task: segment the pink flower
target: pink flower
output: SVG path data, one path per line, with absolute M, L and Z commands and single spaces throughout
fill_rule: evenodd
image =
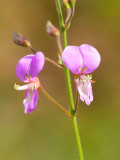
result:
M 75 80 L 77 87 L 78 90 L 80 95 L 80 99 L 88 105 L 93 101 L 93 97 L 91 81 L 91 77 L 89 75 L 85 75 L 91 73 L 99 66 L 101 59 L 100 55 L 97 50 L 93 47 L 87 44 L 84 44 L 78 47 L 76 46 L 67 46 L 63 52 L 62 57 L 63 62 L 68 69 L 76 75 L 76 80 Z
M 25 113 L 28 114 L 32 112 L 37 106 L 38 102 L 38 90 L 40 86 L 40 83 L 38 78 L 37 77 L 37 76 L 42 69 L 43 69 L 45 60 L 44 56 L 42 52 L 38 52 L 34 55 L 28 55 L 20 59 L 17 65 L 16 70 L 16 74 L 19 79 L 24 82 L 25 82 L 29 83 L 23 86 L 20 86 L 15 84 L 14 87 L 17 90 L 26 90 L 26 97 L 23 102 L 25 109 Z

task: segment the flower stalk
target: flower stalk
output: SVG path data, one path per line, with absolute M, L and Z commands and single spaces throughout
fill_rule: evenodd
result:
M 57 44 L 58 50 L 60 55 L 62 56 L 62 51 L 63 53 L 61 42 L 60 38 L 60 34 L 57 36 L 56 37 Z
M 67 45 L 67 41 L 66 30 L 64 23 L 64 22 L 62 14 L 61 5 L 59 0 L 56 0 L 56 4 L 57 6 L 58 12 L 60 23 L 62 35 L 62 37 L 63 48 L 64 50 Z M 67 86 L 69 98 L 70 106 L 71 106 L 70 109 L 70 113 L 73 114 L 74 114 L 75 107 L 74 106 L 72 91 L 70 76 L 69 71 L 67 67 L 63 67 L 65 68 L 65 73 Z M 78 150 L 79 154 L 79 159 L 82 160 L 84 159 L 83 156 L 81 144 L 80 139 L 79 132 L 77 124 L 76 116 L 74 115 L 72 118 L 72 120 L 74 128 L 75 134 L 77 145 Z
M 47 93 L 41 84 L 40 83 L 40 88 L 44 95 L 48 97 L 49 101 L 50 100 L 56 105 L 64 112 L 67 114 L 65 115 L 68 115 L 71 119 L 71 116 L 69 112 L 67 111 L 55 100 Z
M 64 65 L 57 62 L 47 57 L 45 57 L 45 59 L 46 61 L 51 63 L 60 68 L 63 68 L 64 66 Z
M 58 49 L 60 55 L 62 56 L 62 52 L 63 52 L 60 38 L 60 33 L 59 29 L 54 26 L 49 20 L 46 24 L 46 31 L 48 34 L 49 35 L 56 38 L 57 45 Z
M 45 57 L 45 59 L 46 61 L 51 63 L 60 68 L 63 68 L 64 66 L 64 65 L 57 62 L 47 57 Z M 35 50 L 32 46 L 31 46 L 28 48 L 34 53 L 38 52 L 36 51 Z

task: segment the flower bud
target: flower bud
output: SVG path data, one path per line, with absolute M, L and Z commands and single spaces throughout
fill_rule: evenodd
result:
M 64 8 L 68 10 L 69 8 L 70 10 L 70 4 L 69 6 L 68 0 L 62 0 L 62 1 Z
M 75 4 L 75 1 L 77 0 L 68 0 L 68 2 L 71 8 L 74 8 Z
M 15 31 L 13 33 L 13 40 L 15 43 L 15 44 L 25 47 L 30 47 L 31 45 L 30 41 L 24 37 L 24 36 L 19 33 Z
M 46 25 L 46 31 L 49 35 L 54 37 L 55 36 L 59 36 L 59 34 L 60 34 L 58 29 L 54 26 L 53 25 L 49 20 Z

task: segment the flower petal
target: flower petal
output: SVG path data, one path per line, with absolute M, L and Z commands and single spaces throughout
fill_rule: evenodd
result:
M 31 64 L 29 74 L 33 77 L 31 78 L 37 77 L 37 76 L 41 70 L 42 70 L 44 66 L 45 58 L 43 53 L 39 51 L 40 52 L 37 52 L 31 62 Z
M 80 98 L 84 103 L 84 100 L 86 104 L 89 105 L 90 105 L 90 104 L 93 100 L 92 86 L 89 80 L 86 80 L 86 78 L 84 79 L 80 79 L 78 77 L 76 81 L 78 92 L 79 90 Z M 84 78 L 83 76 L 82 78 Z
M 18 78 L 22 81 L 27 82 L 26 78 L 25 78 L 29 73 L 30 65 L 32 60 L 34 56 L 35 55 L 28 55 L 24 57 L 19 60 L 16 68 L 16 74 Z
M 26 91 L 26 97 L 23 102 L 25 109 L 24 113 L 25 112 L 27 114 L 31 113 L 34 109 L 35 111 L 36 106 L 37 108 L 38 100 L 38 90 L 32 90 L 30 89 Z
M 80 46 L 79 49 L 82 56 L 83 62 L 83 73 L 81 74 L 88 74 L 92 72 L 99 66 L 101 59 L 99 52 L 93 47 L 87 44 L 84 44 Z M 87 69 L 84 69 L 85 68 Z
M 62 57 L 63 62 L 68 69 L 75 74 L 79 74 L 81 71 L 83 64 L 82 57 L 79 50 L 79 47 L 75 46 L 67 46 L 63 52 Z

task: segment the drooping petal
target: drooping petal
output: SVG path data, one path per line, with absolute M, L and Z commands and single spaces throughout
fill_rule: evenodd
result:
M 63 62 L 68 69 L 75 74 L 79 74 L 81 71 L 83 64 L 82 55 L 80 53 L 79 47 L 75 46 L 67 46 L 63 52 L 62 57 Z
M 24 113 L 25 112 L 27 114 L 31 113 L 34 109 L 35 111 L 36 106 L 37 108 L 38 100 L 38 90 L 34 90 L 30 89 L 26 91 L 26 97 L 23 102 L 25 109 Z
M 16 74 L 18 78 L 22 81 L 27 82 L 26 77 L 28 74 L 29 76 L 30 65 L 32 60 L 34 56 L 35 55 L 28 55 L 24 57 L 19 60 L 16 68 Z
M 101 59 L 99 52 L 93 47 L 87 44 L 84 44 L 79 47 L 80 53 L 82 55 L 83 63 L 83 73 L 81 74 L 87 74 L 91 73 L 99 66 Z
M 37 77 L 37 76 L 41 70 L 42 70 L 44 66 L 45 58 L 43 53 L 39 51 L 39 52 L 36 53 L 31 62 L 31 64 L 29 73 L 33 78 L 36 77 Z
M 90 105 L 90 104 L 93 100 L 92 86 L 90 81 L 87 79 L 86 80 L 87 76 L 81 76 L 81 79 L 77 78 L 76 82 L 77 88 L 79 92 L 80 96 L 80 98 L 84 103 L 84 100 L 86 104 L 89 105 Z

